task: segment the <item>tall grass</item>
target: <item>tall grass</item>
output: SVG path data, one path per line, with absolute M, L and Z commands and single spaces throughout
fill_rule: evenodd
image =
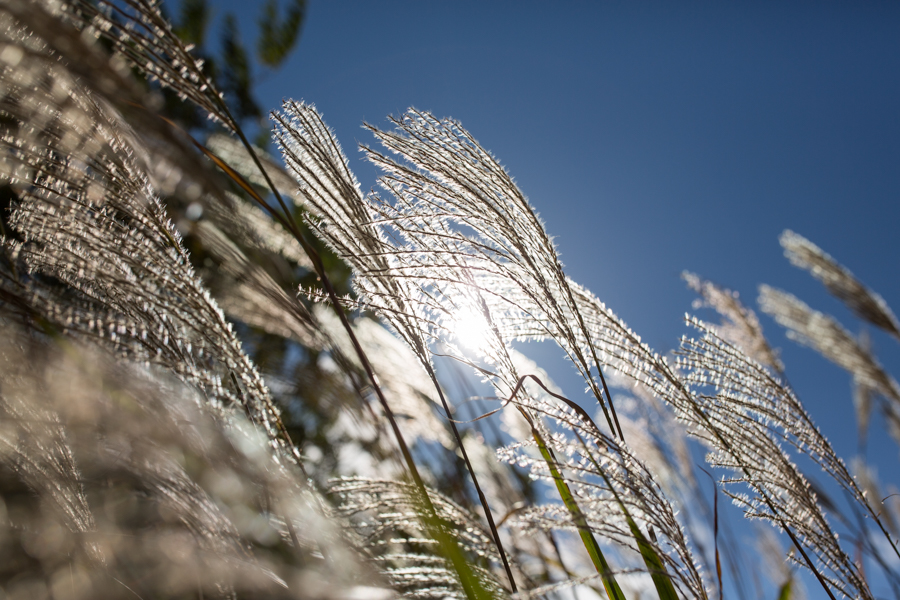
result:
M 10 597 L 134 597 L 487 598 L 576 597 L 642 598 L 801 597 L 805 581 L 815 596 L 866 598 L 900 595 L 897 513 L 863 464 L 850 470 L 816 426 L 790 385 L 755 313 L 728 290 L 688 273 L 684 279 L 723 323 L 686 319 L 692 331 L 669 358 L 654 351 L 595 295 L 566 275 L 549 233 L 508 172 L 459 123 L 414 110 L 392 119 L 392 129 L 366 126 L 380 145 L 361 149 L 380 170 L 380 193 L 363 193 L 339 144 L 313 105 L 289 100 L 271 116 L 280 159 L 254 147 L 202 66 L 151 0 L 35 2 L 0 1 L 0 173 L 5 201 L 0 267 L 0 592 Z M 762 286 L 760 306 L 796 338 L 854 375 L 860 423 L 878 406 L 897 435 L 899 387 L 864 341 L 788 293 Z M 780 240 L 791 263 L 808 270 L 862 319 L 898 338 L 897 321 L 886 302 L 815 245 L 787 231 Z M 586 384 L 586 398 L 571 400 L 514 345 L 527 340 L 554 341 Z M 218 123 L 218 132 L 203 136 L 157 114 L 160 89 L 168 89 Z M 744 514 L 783 535 L 757 534 L 773 569 L 738 535 L 717 500 L 724 492 Z M 468 389 L 474 375 L 493 391 L 487 399 Z M 705 452 L 708 470 L 694 463 L 697 451 Z M 815 488 L 810 473 L 830 483 Z

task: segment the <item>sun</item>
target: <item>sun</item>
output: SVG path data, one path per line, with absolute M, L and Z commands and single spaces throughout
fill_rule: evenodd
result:
M 460 345 L 479 353 L 484 353 L 490 344 L 491 332 L 489 324 L 483 313 L 474 310 L 470 308 L 464 308 L 453 315 L 450 329 Z

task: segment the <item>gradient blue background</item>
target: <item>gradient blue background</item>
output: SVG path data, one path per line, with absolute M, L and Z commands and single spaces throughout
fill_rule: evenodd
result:
M 360 122 L 385 126 L 385 114 L 399 114 L 409 106 L 456 118 L 507 167 L 555 237 L 568 273 L 604 300 L 655 349 L 664 353 L 676 346 L 693 297 L 678 276 L 685 268 L 740 292 L 742 300 L 755 307 L 757 285 L 764 282 L 797 294 L 813 307 L 835 315 L 854 333 L 863 327 L 807 274 L 788 265 L 776 240 L 785 227 L 797 231 L 825 249 L 899 310 L 900 204 L 900 3 L 715 3 L 377 2 L 312 1 L 299 46 L 284 68 L 263 80 L 258 95 L 268 109 L 287 96 L 315 103 L 345 148 L 365 190 L 375 185 L 375 171 L 358 156 L 356 142 L 373 143 Z M 856 440 L 849 376 L 811 351 L 792 344 L 774 322 L 762 316 L 771 343 L 782 348 L 790 380 L 816 420 L 845 457 L 853 456 Z M 870 454 L 884 479 L 897 481 L 897 449 L 876 426 Z M 582 386 L 558 359 L 559 352 L 544 344 L 535 353 L 570 396 L 579 396 Z M 900 374 L 898 344 L 874 331 L 875 349 L 889 370 Z M 237 11 L 250 38 L 257 8 L 249 3 L 218 2 L 215 12 Z

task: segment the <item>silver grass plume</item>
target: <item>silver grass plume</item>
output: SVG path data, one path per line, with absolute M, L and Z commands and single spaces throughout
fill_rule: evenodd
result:
M 855 376 L 853 379 L 853 404 L 856 415 L 857 423 L 857 435 L 861 449 L 866 447 L 875 391 L 866 383 Z M 890 425 L 894 426 L 898 423 L 892 420 Z M 896 431 L 891 434 L 896 436 Z
M 766 285 L 760 285 L 759 303 L 761 310 L 772 317 L 781 325 L 786 328 L 788 337 L 815 350 L 869 386 L 896 403 L 900 403 L 900 386 L 883 368 L 874 356 L 831 316 L 814 310 L 797 297 Z
M 43 55 L 31 56 L 20 45 L 16 60 L 1 67 L 0 78 L 5 84 L 0 105 L 8 119 L 2 138 L 5 155 L 0 174 L 20 195 L 9 222 L 22 241 L 6 238 L 4 246 L 14 273 L 3 282 L 10 297 L 61 331 L 100 341 L 129 356 L 162 364 L 203 389 L 213 403 L 241 407 L 275 439 L 285 441 L 278 414 L 258 373 L 242 350 L 223 315 L 194 274 L 175 229 L 168 220 L 147 175 L 141 143 L 112 107 L 83 88 L 61 60 L 48 72 L 39 70 L 49 60 Z M 17 268 L 31 274 L 24 281 L 15 275 Z M 66 286 L 50 284 L 45 276 L 54 277 Z
M 418 301 L 419 291 L 411 280 L 393 277 L 388 257 L 383 252 L 389 245 L 381 230 L 373 225 L 372 216 L 364 201 L 357 182 L 340 147 L 313 106 L 286 101 L 284 115 L 274 115 L 276 122 L 275 135 L 289 169 L 301 186 L 296 193 L 311 216 L 309 224 L 318 237 L 326 242 L 354 271 L 353 285 L 361 300 L 362 305 L 374 309 L 400 337 L 432 379 L 432 390 L 440 390 L 433 373 L 428 344 L 433 335 L 428 326 L 432 320 Z M 401 385 L 399 402 L 404 398 L 414 401 L 404 403 L 406 409 L 416 406 L 415 412 L 422 418 L 420 404 L 412 399 L 424 392 L 421 386 L 404 390 Z M 394 372 L 397 366 L 385 363 L 380 366 Z M 397 379 L 389 376 L 388 382 Z
M 372 581 L 329 520 L 317 511 L 318 502 L 296 473 L 286 470 L 269 449 L 265 434 L 237 415 L 225 420 L 198 400 L 196 390 L 162 370 L 121 360 L 95 347 L 52 341 L 4 325 L 0 354 L 0 414 L 0 555 L 11 559 L 0 564 L 0 584 L 9 596 L 92 598 L 175 597 L 198 594 L 208 597 L 342 598 Z M 47 468 L 64 443 L 67 469 Z M 292 538 L 284 524 L 288 518 L 299 535 Z M 75 516 L 67 504 L 75 502 L 85 514 Z
M 422 241 L 409 234 L 402 242 L 394 237 L 395 224 L 384 216 L 395 208 L 373 195 L 368 198 L 369 207 L 377 219 L 370 227 L 379 230 L 380 253 L 373 258 L 391 265 L 390 273 L 377 270 L 356 275 L 365 287 L 369 278 L 395 278 L 399 281 L 387 283 L 406 289 L 405 305 L 417 309 L 403 314 L 421 329 L 423 343 L 432 340 L 439 343 L 436 351 L 475 368 L 477 372 L 488 377 L 502 398 L 522 393 L 527 399 L 534 391 L 528 381 L 521 379 L 515 361 L 516 353 L 500 335 L 492 320 L 492 310 L 470 270 L 464 267 L 466 252 L 441 235 L 429 235 L 429 220 L 421 223 Z M 489 365 L 492 370 L 484 370 L 458 346 L 473 344 L 459 329 L 459 325 L 480 330 L 475 350 Z M 363 297 L 367 306 L 383 312 L 390 321 L 399 311 L 390 305 L 395 299 L 370 295 Z M 527 401 L 518 406 L 528 422 L 526 437 L 546 433 L 539 417 L 527 410 Z
M 413 284 L 391 274 L 395 269 L 384 250 L 390 246 L 380 228 L 374 225 L 373 216 L 365 203 L 357 182 L 339 145 L 313 106 L 289 101 L 284 104 L 284 113 L 275 115 L 275 135 L 287 166 L 300 185 L 298 196 L 311 215 L 310 226 L 319 238 L 329 244 L 339 257 L 351 266 L 355 275 L 353 283 L 363 306 L 375 308 L 412 350 L 423 365 L 430 365 L 430 355 L 427 350 L 428 331 L 421 325 L 429 321 L 418 298 L 418 291 Z
M 845 303 L 858 317 L 875 325 L 900 340 L 900 323 L 882 297 L 865 286 L 848 270 L 817 246 L 802 236 L 786 229 L 778 239 L 785 251 L 785 255 L 793 265 L 808 270 L 813 276 L 824 284 L 830 293 Z
M 696 434 L 715 450 L 706 457 L 711 465 L 731 469 L 734 475 L 724 480 L 725 493 L 745 509 L 746 516 L 768 520 L 788 533 L 800 550 L 816 557 L 815 575 L 848 598 L 872 598 L 865 579 L 854 562 L 845 554 L 819 505 L 810 484 L 793 463 L 783 447 L 784 443 L 811 457 L 875 517 L 859 488 L 791 391 L 785 387 L 761 365 L 721 338 L 706 324 L 694 319 L 689 322 L 703 335 L 699 340 L 684 338 L 678 353 L 680 366 L 689 371 L 684 380 L 693 387 L 691 393 L 697 414 L 682 416 L 696 427 Z M 754 494 L 749 497 L 734 489 L 735 484 L 746 484 Z
M 865 494 L 826 438 L 816 426 L 798 398 L 788 386 L 764 367 L 701 322 L 692 322 L 705 336 L 700 340 L 684 340 L 679 353 L 680 365 L 690 370 L 685 380 L 699 387 L 714 386 L 721 401 L 726 401 L 733 405 L 733 410 L 740 411 L 742 421 L 753 420 L 765 424 L 770 435 L 796 449 L 799 453 L 812 459 L 842 487 L 869 515 L 875 522 L 879 522 L 878 512 L 871 507 Z
M 608 365 L 620 374 L 645 386 L 653 393 L 677 409 L 679 400 L 684 394 L 684 385 L 676 371 L 664 356 L 657 353 L 633 331 L 609 308 L 588 290 L 575 283 L 569 281 L 584 318 L 588 331 L 604 365 Z
M 151 81 L 156 81 L 176 92 L 182 100 L 188 100 L 204 110 L 210 118 L 216 120 L 235 133 L 239 128 L 229 111 L 221 95 L 203 71 L 203 61 L 191 55 L 192 47 L 181 40 L 160 11 L 160 0 L 70 0 L 63 4 L 63 10 L 72 23 L 92 36 L 107 39 L 120 63 L 133 66 Z
M 642 555 L 634 528 L 640 529 L 641 543 L 650 546 L 664 562 L 664 573 L 649 572 L 651 576 L 670 577 L 682 597 L 704 599 L 709 596 L 675 512 L 651 473 L 634 455 L 625 443 L 603 434 L 588 417 L 559 402 L 530 402 L 528 408 L 546 418 L 551 427 L 545 438 L 557 457 L 556 467 L 563 476 L 582 507 L 589 527 L 595 534 L 633 551 L 632 560 Z M 520 527 L 550 530 L 561 528 L 577 528 L 570 512 L 558 504 L 544 504 L 528 508 L 511 518 Z M 553 477 L 545 462 L 522 451 L 533 443 L 520 442 L 499 450 L 498 454 L 503 460 L 530 469 L 533 477 L 551 481 Z M 646 572 L 647 568 L 642 565 L 635 572 Z
M 827 553 L 827 558 L 818 557 L 832 573 L 831 578 L 823 576 L 814 562 L 808 560 L 805 565 L 817 575 L 829 594 L 828 585 L 850 597 L 871 597 L 865 582 L 837 542 L 808 485 L 776 441 L 768 433 L 768 425 L 749 417 L 740 404 L 733 405 L 727 396 L 710 396 L 698 393 L 691 388 L 692 383 L 703 385 L 703 381 L 688 382 L 661 356 L 655 353 L 610 310 L 591 294 L 573 283 L 573 287 L 604 364 L 644 385 L 671 406 L 693 435 L 713 449 L 707 459 L 712 465 L 732 469 L 736 474 L 725 483 L 747 483 L 757 496 L 743 499 L 748 516 L 767 518 L 787 532 L 800 552 Z M 804 503 L 795 505 L 795 498 L 785 498 L 786 482 Z M 754 363 L 739 350 L 732 350 L 743 362 Z M 725 342 L 716 338 L 718 344 L 731 347 Z M 826 460 L 823 468 L 830 471 Z
M 153 158 L 147 162 L 148 172 L 161 192 L 169 193 L 177 189 L 187 197 L 198 197 L 197 182 L 205 189 L 218 189 L 209 174 L 209 169 L 186 136 L 150 110 L 160 102 L 153 92 L 149 92 L 131 78 L 131 64 L 118 53 L 110 54 L 97 38 L 103 34 L 103 28 L 92 27 L 85 23 L 85 14 L 69 2 L 59 3 L 47 1 L 5 0 L 0 3 L 0 39 L 8 44 L 5 60 L 12 67 L 19 67 L 17 76 L 26 86 L 29 78 L 34 82 L 49 76 L 56 79 L 55 88 L 59 101 L 64 97 L 68 79 L 77 79 L 79 86 L 110 103 L 143 138 L 143 151 Z M 191 183 L 183 181 L 187 173 L 191 174 Z M 181 41 L 169 40 L 175 45 Z M 93 6 L 88 12 L 98 10 Z
M 369 148 L 364 148 L 370 160 L 386 173 L 378 181 L 398 200 L 394 206 L 379 202 L 380 220 L 386 227 L 396 229 L 417 255 L 409 259 L 419 263 L 406 267 L 408 275 L 477 289 L 493 313 L 510 319 L 539 323 L 544 329 L 541 337 L 551 337 L 561 346 L 585 380 L 602 408 L 611 432 L 621 435 L 601 371 L 595 376 L 592 370 L 601 367 L 555 248 L 540 219 L 503 167 L 454 120 L 439 120 L 429 114 L 410 109 L 401 119 L 392 119 L 396 131 L 384 131 L 368 126 L 382 145 L 406 161 L 403 165 Z M 404 257 L 402 249 L 394 252 L 398 260 Z
M 274 133 L 286 165 L 300 185 L 299 194 L 312 216 L 309 227 L 355 270 L 354 286 L 363 300 L 378 312 L 408 346 L 430 377 L 470 474 L 513 590 L 516 585 L 489 507 L 480 489 L 449 407 L 434 371 L 428 346 L 431 337 L 429 316 L 423 307 L 429 300 L 423 300 L 414 280 L 394 276 L 396 262 L 384 252 L 390 245 L 382 229 L 373 226 L 373 213 L 364 201 L 357 182 L 337 141 L 314 107 L 286 100 L 281 114 L 272 114 L 276 124 Z M 376 388 L 413 478 L 421 486 L 421 479 L 386 399 Z M 423 486 L 424 502 L 430 502 Z
M 446 260 L 428 264 L 426 256 L 410 270 L 411 276 L 421 277 L 427 266 L 438 272 L 430 279 L 447 282 L 447 263 L 461 270 L 470 269 L 476 273 L 478 291 L 494 299 L 502 295 L 497 304 L 508 301 L 511 295 L 497 283 L 506 275 L 503 264 L 491 254 L 497 250 L 491 245 L 499 234 L 481 223 L 488 222 L 493 226 L 493 214 L 464 212 L 466 206 L 453 185 L 469 184 L 473 195 L 478 194 L 480 181 L 466 179 L 466 168 L 477 168 L 453 157 L 446 157 L 433 150 L 444 162 L 432 158 L 421 146 L 430 142 L 441 149 L 440 143 L 429 140 L 429 134 L 439 139 L 444 132 L 435 133 L 415 120 L 419 117 L 408 116 L 401 126 L 402 130 L 414 132 L 407 137 L 398 135 L 385 145 L 402 154 L 421 170 L 432 168 L 439 173 L 431 179 L 373 154 L 375 162 L 386 167 L 390 175 L 383 181 L 398 200 L 394 213 L 382 203 L 378 205 L 385 224 L 400 231 L 412 248 L 431 250 L 436 257 L 449 254 L 445 246 L 455 242 L 456 254 L 466 256 L 455 265 Z M 698 411 L 691 394 L 663 358 L 654 353 L 631 331 L 588 292 L 568 282 L 579 305 L 594 346 L 605 362 L 648 385 L 663 398 L 674 400 L 688 413 L 695 415 Z M 547 322 L 536 317 L 535 312 L 524 309 L 521 318 L 495 318 L 494 322 L 508 337 L 533 338 L 545 337 L 548 332 Z M 454 221 L 470 229 L 484 228 L 480 247 L 445 227 L 422 225 L 429 222 Z M 753 463 L 736 453 L 731 464 L 748 469 Z M 831 542 L 838 558 L 835 562 L 840 568 L 849 563 L 835 542 Z M 429 235 L 440 236 L 446 241 L 429 245 L 420 241 Z M 447 142 L 448 154 L 466 145 L 457 142 Z M 721 428 L 713 427 L 713 443 L 726 432 Z M 448 165 L 456 166 L 462 175 L 440 171 Z M 514 306 L 520 309 L 528 300 L 516 295 Z M 862 582 L 851 574 L 851 587 Z M 789 504 L 781 504 L 780 511 L 789 511 Z M 433 130 L 451 125 L 432 125 Z M 456 275 L 458 283 L 465 282 L 463 277 Z
M 348 260 L 379 260 L 390 268 L 389 274 L 403 282 L 395 285 L 413 286 L 413 292 L 406 296 L 422 306 L 418 317 L 429 325 L 432 336 L 447 344 L 461 312 L 479 320 L 483 330 L 480 351 L 495 368 L 490 377 L 501 393 L 515 396 L 523 384 L 509 353 L 508 343 L 520 334 L 522 323 L 544 328 L 541 335 L 552 335 L 577 363 L 589 365 L 590 344 L 571 344 L 579 335 L 567 325 L 579 321 L 573 315 L 574 298 L 549 239 L 524 199 L 499 165 L 457 124 L 411 111 L 398 125 L 400 132 L 395 135 L 376 131 L 376 136 L 389 148 L 403 155 L 415 169 L 399 164 L 369 150 L 370 159 L 388 172 L 379 181 L 395 198 L 393 205 L 372 195 L 367 208 L 377 217 L 367 228 L 377 231 L 376 256 L 362 259 L 348 256 Z M 531 402 L 526 398 L 518 403 L 537 439 L 551 434 L 539 420 L 529 416 Z M 533 217 L 523 233 L 515 222 L 516 211 L 525 211 Z M 454 178 L 468 179 L 473 189 L 483 184 L 483 196 L 454 182 Z M 366 304 L 380 308 L 393 299 L 376 297 Z M 384 277 L 388 274 L 376 271 L 360 278 Z M 577 520 L 584 517 L 577 511 L 571 515 Z M 590 379 L 589 369 L 584 369 L 585 379 Z M 465 234 L 474 229 L 475 237 Z
M 778 372 L 782 372 L 784 368 L 776 351 L 771 348 L 764 335 L 757 316 L 754 311 L 740 302 L 738 293 L 721 287 L 692 273 L 685 271 L 682 276 L 689 288 L 698 293 L 702 299 L 694 302 L 694 309 L 708 307 L 720 314 L 724 320 L 718 327 L 719 335 L 733 344 L 743 349 L 751 358 L 772 368 Z
M 203 220 L 196 225 L 195 232 L 217 263 L 210 291 L 217 302 L 229 317 L 281 337 L 295 340 L 306 347 L 322 349 L 327 343 L 318 330 L 316 322 L 306 307 L 284 291 L 263 268 L 251 261 L 232 239 L 209 221 Z
M 53 407 L 41 402 L 27 402 L 38 388 L 33 376 L 40 371 L 22 373 L 22 364 L 17 364 L 15 360 L 24 358 L 25 351 L 17 346 L 23 339 L 16 339 L 18 332 L 4 323 L 3 334 L 11 336 L 12 342 L 5 339 L 0 357 L 3 391 L 0 400 L 0 420 L 3 424 L 0 434 L 0 467 L 12 468 L 31 492 L 39 496 L 48 509 L 55 513 L 69 531 L 75 533 L 88 533 L 97 527 L 83 487 L 81 474 L 77 468 L 64 423 Z M 92 544 L 84 546 L 85 558 L 102 563 L 102 557 Z M 1 492 L 7 491 L 9 487 L 4 477 Z M 8 512 L 4 505 L 3 516 Z
M 480 292 L 461 269 L 462 283 L 452 280 L 450 275 L 427 277 L 417 255 L 392 237 L 392 230 L 380 221 L 381 213 L 391 208 L 374 198 L 364 199 L 339 146 L 313 107 L 288 101 L 284 115 L 276 115 L 276 136 L 282 148 L 288 168 L 294 172 L 301 185 L 299 194 L 312 217 L 310 226 L 354 271 L 353 285 L 359 297 L 358 304 L 347 300 L 350 305 L 373 309 L 391 326 L 429 372 L 432 367 L 430 345 L 434 343 L 452 343 L 454 321 L 465 308 L 476 315 L 481 311 Z M 442 246 L 445 255 L 454 254 L 453 250 Z M 515 386 L 514 379 L 507 392 Z M 435 275 L 437 268 L 428 272 Z M 449 265 L 446 272 L 453 273 Z
M 429 527 L 423 524 L 422 508 L 414 486 L 400 482 L 359 478 L 347 478 L 331 481 L 330 493 L 338 497 L 337 515 L 351 524 L 360 544 L 376 563 L 383 575 L 404 598 L 421 599 L 466 598 L 450 561 L 433 552 L 440 544 L 428 535 Z M 435 490 L 428 490 L 437 516 L 457 538 L 460 547 L 470 555 L 477 575 L 494 598 L 503 598 L 507 594 L 487 567 L 491 564 L 499 564 L 500 560 L 490 534 L 464 509 Z

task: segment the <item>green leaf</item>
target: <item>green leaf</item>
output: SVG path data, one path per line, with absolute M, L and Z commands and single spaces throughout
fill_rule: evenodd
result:
M 433 506 L 420 495 L 428 492 L 423 488 L 414 490 L 413 501 L 427 534 L 438 543 L 437 549 L 438 553 L 450 562 L 457 574 L 461 585 L 468 600 L 493 600 L 493 595 L 489 592 L 481 579 L 474 570 L 456 538 L 436 513 Z
M 209 12 L 206 0 L 183 0 L 180 9 L 180 16 L 178 25 L 174 32 L 183 40 L 198 47 L 203 45 L 209 20 Z
M 646 538 L 630 514 L 625 503 L 616 491 L 612 483 L 607 477 L 601 465 L 592 456 L 588 450 L 585 455 L 589 459 L 605 482 L 625 516 L 631 532 L 636 541 L 640 553 L 653 581 L 660 600 L 679 600 L 670 576 L 665 569 L 665 565 L 655 548 Z M 572 408 L 598 431 L 599 431 L 590 416 L 580 407 L 568 400 L 562 399 Z M 584 440 L 576 432 L 576 436 L 584 448 Z
M 228 14 L 224 20 L 222 32 L 222 58 L 221 63 L 222 89 L 228 95 L 237 118 L 241 120 L 251 117 L 262 117 L 262 112 L 252 95 L 251 89 L 252 81 L 249 62 L 246 51 L 239 38 L 236 20 L 233 14 Z
M 268 0 L 264 8 L 260 23 L 260 34 L 258 39 L 257 50 L 258 58 L 263 65 L 274 68 L 280 65 L 297 42 L 306 11 L 306 0 L 292 0 L 287 10 L 286 17 L 280 17 L 277 0 Z
M 780 588 L 779 591 L 778 600 L 790 600 L 792 596 L 792 587 L 793 579 L 791 578 L 786 581 Z

